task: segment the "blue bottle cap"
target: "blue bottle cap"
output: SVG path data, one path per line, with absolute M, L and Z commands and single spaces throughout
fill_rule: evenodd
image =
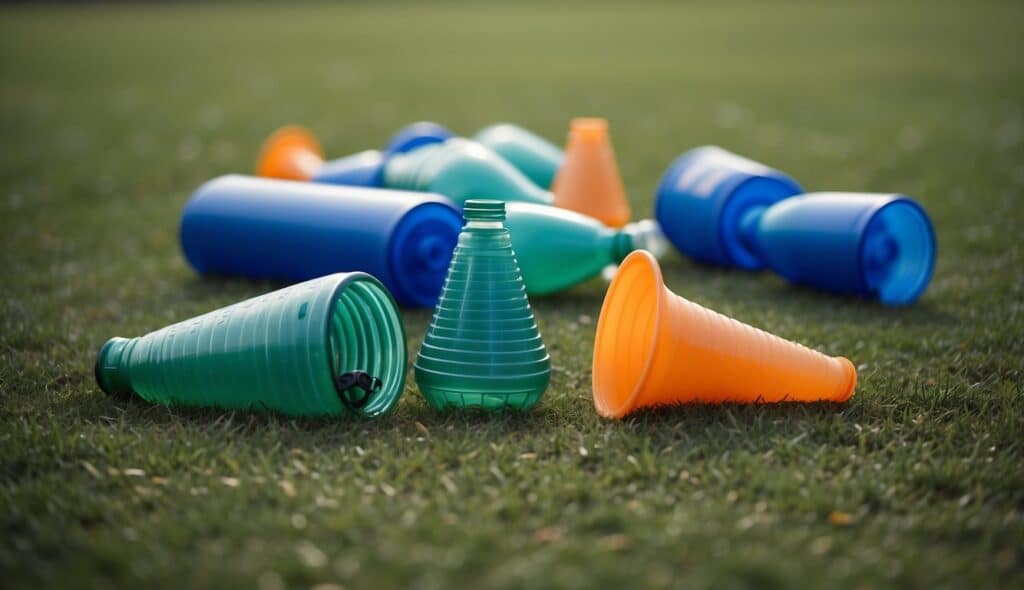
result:
M 906 305 L 915 302 L 928 286 L 933 272 L 936 258 L 936 241 L 933 227 L 924 209 L 913 200 L 903 196 L 897 196 L 874 211 L 866 224 L 861 238 L 859 250 L 860 270 L 867 294 L 878 298 L 883 303 L 889 305 Z
M 436 305 L 462 225 L 462 217 L 458 210 L 446 199 L 439 197 L 433 202 L 427 202 L 414 208 L 406 214 L 394 230 L 388 251 L 388 260 L 393 280 L 391 287 L 397 299 L 422 307 L 430 307 Z
M 442 125 L 432 122 L 422 121 L 410 124 L 400 129 L 390 138 L 383 151 L 386 157 L 398 153 L 404 153 L 428 144 L 442 142 L 456 135 Z
M 349 186 L 378 187 L 382 186 L 383 171 L 386 158 L 382 152 L 375 150 L 368 150 L 326 162 L 311 178 L 311 182 Z

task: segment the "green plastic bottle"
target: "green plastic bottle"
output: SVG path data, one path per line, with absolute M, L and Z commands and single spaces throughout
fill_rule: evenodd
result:
M 466 202 L 464 212 L 466 223 L 458 241 L 442 293 L 415 364 L 415 378 L 420 390 L 430 404 L 436 408 L 477 406 L 487 409 L 515 408 L 527 409 L 535 405 L 547 387 L 550 376 L 550 359 L 535 322 L 520 275 L 508 230 L 504 228 L 505 204 L 499 201 L 473 199 Z
M 535 184 L 509 163 L 489 149 L 476 142 L 460 138 L 453 138 L 441 143 L 427 145 L 406 153 L 394 154 L 383 166 L 382 185 L 386 188 L 432 192 L 446 196 L 461 207 L 468 199 L 482 195 L 495 195 L 506 201 L 529 202 L 548 205 L 553 203 L 553 195 Z
M 257 297 L 164 328 L 138 338 L 112 338 L 101 349 L 94 367 L 99 388 L 112 395 L 135 395 L 154 403 L 171 406 L 209 406 L 245 410 L 271 410 L 294 416 L 338 416 L 349 412 L 375 418 L 395 406 L 404 388 L 407 361 L 404 330 L 396 304 L 381 282 L 370 275 L 360 272 L 331 274 Z
M 565 289 L 599 274 L 607 267 L 618 264 L 632 251 L 638 249 L 648 250 L 659 258 L 665 253 L 667 243 L 656 222 L 648 219 L 631 223 L 620 230 L 609 228 L 594 218 L 566 209 L 522 203 L 508 203 L 506 225 L 512 237 L 512 243 L 527 292 L 531 295 L 544 295 Z
M 535 184 L 548 190 L 564 160 L 565 155 L 563 150 L 551 142 L 519 126 L 508 123 L 499 123 L 480 130 L 473 139 L 489 148 L 514 166 Z

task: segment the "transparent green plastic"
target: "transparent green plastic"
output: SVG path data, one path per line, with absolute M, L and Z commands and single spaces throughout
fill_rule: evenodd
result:
M 565 158 L 564 151 L 553 143 L 519 126 L 508 123 L 499 123 L 480 130 L 473 139 L 489 148 L 514 166 L 535 184 L 548 190 Z
M 511 234 L 512 243 L 528 295 L 544 295 L 565 289 L 600 274 L 605 267 L 620 263 L 633 249 L 646 249 L 660 257 L 665 248 L 664 241 L 655 223 L 650 220 L 634 222 L 619 230 L 609 228 L 596 219 L 567 209 L 524 203 L 508 203 L 505 225 Z
M 509 163 L 489 149 L 476 142 L 460 138 L 453 138 L 442 143 L 432 144 L 404 153 L 395 154 L 388 160 L 383 173 L 383 187 L 395 189 L 434 192 L 447 197 L 461 207 L 469 199 L 483 195 L 492 196 L 507 201 L 529 202 L 549 205 L 553 203 L 552 194 L 536 185 Z
M 112 338 L 102 347 L 96 362 L 96 378 L 101 389 L 112 395 L 136 395 L 150 402 L 171 406 L 207 406 L 245 410 L 270 410 L 293 416 L 339 416 L 349 412 L 374 418 L 395 406 L 404 388 L 406 359 L 404 328 L 395 302 L 380 281 L 365 273 L 338 273 L 298 284 L 217 310 L 136 338 Z M 338 377 L 359 370 L 379 380 L 378 387 L 342 387 Z
M 502 201 L 468 200 L 464 210 L 466 224 L 459 238 L 440 299 L 415 364 L 415 378 L 421 392 L 433 407 L 480 407 L 493 410 L 504 408 L 528 409 L 536 404 L 546 389 L 550 378 L 550 359 L 537 328 L 519 271 L 508 230 L 504 228 L 505 207 Z

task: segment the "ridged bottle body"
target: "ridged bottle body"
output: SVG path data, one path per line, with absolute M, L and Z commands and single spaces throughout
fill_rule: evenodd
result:
M 446 196 L 462 207 L 468 199 L 480 197 L 491 197 L 505 201 L 530 202 L 541 204 L 551 204 L 554 198 L 551 194 L 534 184 L 513 166 L 483 145 L 466 139 L 455 138 L 442 143 L 437 143 L 424 146 L 407 153 L 394 155 L 386 162 L 382 178 L 384 187 L 396 189 L 433 192 Z
M 336 387 L 334 377 L 349 371 L 364 371 L 381 380 L 381 390 L 354 412 L 372 416 L 385 412 L 397 402 L 404 386 L 406 356 L 404 332 L 396 305 L 379 281 L 363 273 L 339 273 L 288 287 L 175 324 L 135 339 L 114 338 L 104 345 L 96 362 L 96 376 L 101 388 L 111 394 L 136 395 L 150 402 L 173 406 L 207 406 L 246 410 L 270 410 L 296 416 L 332 416 L 346 413 L 347 404 Z
M 521 277 L 509 233 L 500 220 L 476 222 L 472 219 L 474 204 L 497 202 L 471 200 L 467 205 L 467 225 L 460 235 L 439 302 L 415 364 L 416 381 L 425 398 L 433 407 L 529 408 L 536 404 L 547 387 L 550 376 L 550 359 L 537 328 Z

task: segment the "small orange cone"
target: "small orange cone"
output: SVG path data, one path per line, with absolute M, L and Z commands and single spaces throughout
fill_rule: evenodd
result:
M 598 413 L 605 417 L 620 418 L 639 408 L 686 403 L 843 402 L 853 394 L 857 377 L 853 364 L 845 357 L 831 357 L 749 326 L 684 299 L 665 288 L 656 258 L 646 251 L 636 250 L 626 258 L 608 289 L 598 321 L 592 371 L 594 400 Z
M 631 213 L 614 153 L 609 137 L 607 121 L 602 118 L 574 118 L 571 122 L 564 162 L 560 168 L 552 184 L 555 205 L 594 217 L 610 227 L 622 227 L 628 223 Z
M 302 126 L 284 126 L 275 132 L 263 143 L 255 171 L 257 176 L 292 180 L 308 180 L 317 172 L 324 162 L 323 150 L 313 134 Z

